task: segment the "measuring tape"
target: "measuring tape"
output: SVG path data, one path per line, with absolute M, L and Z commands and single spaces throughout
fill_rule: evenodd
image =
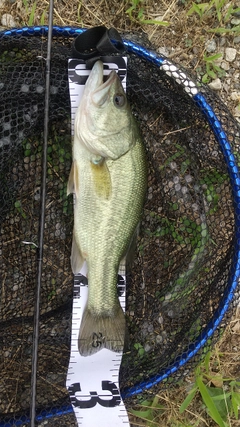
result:
M 88 357 L 81 356 L 78 350 L 78 337 L 83 311 L 87 300 L 88 294 L 87 268 L 85 262 L 80 272 L 74 276 L 74 287 L 72 321 L 71 351 L 66 384 L 75 415 L 79 426 L 92 427 L 119 427 L 129 425 L 128 415 L 125 407 L 120 395 L 119 386 L 119 373 L 122 357 L 122 353 L 115 353 L 109 350 L 104 349 Z M 72 136 L 74 132 L 74 124 L 76 111 L 83 93 L 85 84 L 90 72 L 83 61 L 78 59 L 70 59 L 68 67 L 69 85 L 71 104 L 71 112 Z M 126 91 L 126 58 L 118 56 L 114 57 L 101 57 L 104 64 L 104 75 L 108 75 L 113 69 L 117 72 L 122 82 L 124 88 Z M 121 263 L 119 270 L 117 289 L 121 307 L 125 312 L 126 278 L 125 263 Z M 101 341 L 101 337 L 96 334 L 95 341 L 96 346 L 100 345 Z

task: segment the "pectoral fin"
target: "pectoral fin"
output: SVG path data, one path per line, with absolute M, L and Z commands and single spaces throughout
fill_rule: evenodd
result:
M 84 261 L 84 259 L 78 246 L 77 247 L 76 239 L 73 232 L 72 246 L 71 257 L 71 265 L 73 273 L 74 274 L 75 274 L 79 273 L 83 265 Z
M 75 192 L 76 196 L 77 198 L 79 194 L 79 187 L 78 172 L 77 165 L 76 161 L 73 161 L 72 164 L 69 176 L 67 187 L 67 195 L 68 195 Z
M 97 196 L 98 196 L 104 199 L 109 199 L 111 195 L 112 188 L 111 179 L 110 173 L 105 160 L 103 160 L 103 161 L 97 164 L 91 163 L 92 179 L 93 177 L 94 188 Z

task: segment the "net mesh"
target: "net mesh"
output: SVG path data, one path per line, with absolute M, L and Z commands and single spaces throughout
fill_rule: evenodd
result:
M 130 338 L 129 348 L 123 358 L 120 375 L 120 387 L 128 402 L 132 402 L 129 391 L 137 384 L 151 378 L 153 393 L 156 378 L 163 376 L 158 388 L 187 373 L 201 353 L 182 368 L 180 361 L 197 346 L 207 331 L 206 346 L 213 338 L 212 326 L 218 317 L 223 304 L 229 298 L 228 291 L 232 276 L 231 267 L 235 255 L 233 245 L 236 228 L 234 213 L 236 187 L 230 183 L 229 172 L 219 145 L 209 123 L 193 100 L 173 77 L 143 57 L 133 53 L 128 53 L 128 69 L 127 92 L 132 109 L 140 124 L 148 156 L 148 190 L 137 247 L 137 255 L 128 271 L 127 292 L 127 319 Z M 46 36 L 1 35 L 0 52 L 0 181 L 0 225 L 1 229 L 0 256 L 1 311 L 0 316 L 0 414 L 1 426 L 7 425 L 7 420 L 28 416 L 31 394 L 32 335 L 37 267 L 37 249 L 41 201 L 40 196 L 44 113 Z M 71 314 L 73 291 L 73 279 L 69 261 L 72 236 L 73 219 L 72 198 L 66 196 L 66 186 L 71 165 L 70 101 L 68 88 L 67 61 L 71 54 L 72 36 L 60 36 L 53 38 L 51 68 L 46 207 L 42 282 L 40 308 L 39 361 L 37 387 L 37 411 L 44 416 L 70 404 L 65 385 L 70 352 Z M 218 118 L 237 157 L 239 146 L 239 127 L 221 101 L 206 87 L 202 86 L 201 91 Z M 75 426 L 73 413 L 59 417 L 57 425 Z M 47 425 L 54 425 L 54 419 L 47 419 Z

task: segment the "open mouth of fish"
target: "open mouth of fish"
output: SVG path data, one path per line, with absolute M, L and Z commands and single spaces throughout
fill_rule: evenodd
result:
M 87 83 L 90 87 L 91 84 L 92 98 L 92 99 L 95 105 L 99 106 L 103 105 L 106 100 L 108 95 L 109 89 L 114 83 L 118 78 L 118 76 L 115 70 L 112 70 L 108 76 L 104 76 L 104 71 L 103 64 L 101 61 L 97 61 L 94 65 Z

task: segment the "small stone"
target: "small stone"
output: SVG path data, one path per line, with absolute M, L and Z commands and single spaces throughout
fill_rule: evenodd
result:
M 157 50 L 158 53 L 163 55 L 167 57 L 169 56 L 169 50 L 165 47 L 159 47 Z
M 236 44 L 240 43 L 240 36 L 236 36 L 238 37 L 234 37 L 233 42 L 235 44 Z
M 43 86 L 40 85 L 36 87 L 36 92 L 40 94 L 44 92 L 44 90 Z
M 174 184 L 178 184 L 179 182 L 179 176 L 175 176 L 173 179 Z
M 231 24 L 234 25 L 240 25 L 240 19 L 238 18 L 234 18 L 231 20 Z
M 29 91 L 29 85 L 25 84 L 22 84 L 22 85 L 20 90 L 25 93 L 28 93 Z
M 213 40 L 207 41 L 205 45 L 206 50 L 208 53 L 212 53 L 216 51 L 217 45 L 214 39 Z
M 188 183 L 192 182 L 193 178 L 192 176 L 188 174 L 188 175 L 185 176 L 185 181 Z
M 163 339 L 161 335 L 157 335 L 155 341 L 156 339 L 156 343 L 159 344 L 163 341 Z
M 235 91 L 233 92 L 232 92 L 230 96 L 231 100 L 235 101 L 239 101 L 240 103 L 240 92 Z
M 236 117 L 240 117 L 240 104 L 235 108 L 234 112 L 234 116 Z
M 150 351 L 151 350 L 151 346 L 147 343 L 146 345 L 145 343 L 144 349 L 146 353 Z
M 58 88 L 55 86 L 50 86 L 50 93 L 54 95 L 58 93 Z
M 175 169 L 177 169 L 177 165 L 176 162 L 170 162 L 170 168 L 174 170 Z
M 226 61 L 231 62 L 233 62 L 235 59 L 237 52 L 238 51 L 234 48 L 229 48 L 229 47 L 225 49 L 225 57 Z
M 209 82 L 209 87 L 213 90 L 221 90 L 222 86 L 221 80 L 218 78 L 214 80 L 210 83 Z
M 10 122 L 6 122 L 4 123 L 3 124 L 3 130 L 10 130 L 11 128 L 11 123 Z
M 5 13 L 7 14 L 3 14 L 1 20 L 1 25 L 5 27 L 9 27 L 12 28 L 16 27 L 16 23 L 13 17 L 12 16 L 12 15 Z
M 221 64 L 221 68 L 226 71 L 228 71 L 230 69 L 230 65 L 229 62 L 225 61 L 222 61 Z
M 184 185 L 181 189 L 182 193 L 185 195 L 188 191 L 187 187 L 185 186 Z
M 224 46 L 226 43 L 226 38 L 225 37 L 221 37 L 219 44 L 220 47 Z
M 192 206 L 193 211 L 196 212 L 199 210 L 199 207 L 197 203 L 193 203 Z
M 154 327 L 151 323 L 148 327 L 148 332 L 150 333 L 154 331 Z

